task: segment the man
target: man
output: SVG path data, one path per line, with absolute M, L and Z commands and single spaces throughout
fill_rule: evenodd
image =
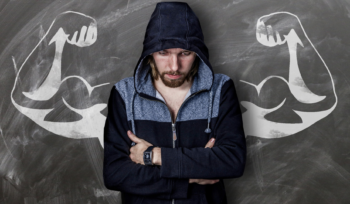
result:
M 136 66 L 133 77 L 124 78 L 113 86 L 108 104 L 108 112 L 104 132 L 104 181 L 107 188 L 113 190 L 121 191 L 123 203 L 227 203 L 223 179 L 238 177 L 243 174 L 246 156 L 246 147 L 241 114 L 239 104 L 232 79 L 223 74 L 214 74 L 208 59 L 208 51 L 205 45 L 199 21 L 192 10 L 186 3 L 173 2 L 163 2 L 157 4 L 149 22 L 145 35 L 143 52 Z M 208 139 L 215 138 L 215 143 Z

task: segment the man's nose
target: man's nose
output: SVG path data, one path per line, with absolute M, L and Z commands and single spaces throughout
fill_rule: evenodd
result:
M 171 55 L 169 61 L 170 61 L 169 64 L 170 62 L 170 67 L 172 71 L 177 71 L 179 68 L 179 60 L 177 55 Z

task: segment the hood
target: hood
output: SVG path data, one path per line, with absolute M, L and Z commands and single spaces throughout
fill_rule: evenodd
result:
M 191 95 L 199 91 L 210 90 L 212 86 L 214 78 L 214 73 L 209 62 L 209 55 L 208 50 L 204 42 L 204 38 L 199 20 L 187 3 L 181 2 L 161 2 L 156 5 L 146 29 L 145 37 L 143 43 L 143 50 L 134 71 L 134 82 L 135 92 L 143 97 L 156 99 L 156 91 L 152 83 L 150 71 L 151 67 L 142 61 L 153 52 L 171 48 L 180 48 L 192 51 L 194 51 L 200 59 L 198 73 L 194 76 L 194 80 L 191 89 Z
M 179 2 L 161 2 L 156 5 L 155 11 L 152 14 L 146 30 L 145 37 L 143 44 L 143 50 L 134 71 L 134 92 L 132 96 L 131 109 L 131 113 L 132 117 L 131 121 L 133 133 L 136 134 L 134 120 L 133 107 L 135 95 L 138 94 L 142 97 L 154 100 L 162 101 L 156 98 L 156 90 L 153 85 L 150 71 L 151 67 L 142 61 L 147 57 L 147 56 L 154 52 L 171 48 L 180 48 L 192 51 L 194 51 L 200 59 L 198 71 L 194 76 L 192 85 L 190 91 L 191 95 L 189 97 L 201 91 L 208 91 L 208 125 L 204 132 L 207 133 L 211 133 L 210 124 L 212 112 L 213 100 L 213 91 L 211 90 L 214 79 L 214 73 L 208 59 L 209 59 L 208 49 L 204 43 L 204 38 L 199 20 L 187 3 Z M 135 145 L 134 141 L 131 146 Z

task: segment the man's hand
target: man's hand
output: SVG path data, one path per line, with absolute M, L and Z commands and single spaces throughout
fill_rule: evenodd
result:
M 191 179 L 190 178 L 189 183 L 197 183 L 201 185 L 214 184 L 220 181 L 218 180 L 220 179 Z
M 212 148 L 213 147 L 215 142 L 215 138 L 211 138 L 207 143 L 205 146 L 205 148 Z
M 141 165 L 145 165 L 143 159 L 143 155 L 144 151 L 150 146 L 154 146 L 152 144 L 143 139 L 139 138 L 130 131 L 127 132 L 127 133 L 129 137 L 132 141 L 136 143 L 136 145 L 131 147 L 130 150 L 130 154 L 129 156 L 133 162 L 143 164 Z
M 215 184 L 215 183 L 219 182 L 219 179 L 189 179 L 189 183 L 197 183 L 201 185 L 211 184 Z M 205 146 L 205 148 L 211 148 L 213 147 L 215 142 L 215 138 L 211 138 Z

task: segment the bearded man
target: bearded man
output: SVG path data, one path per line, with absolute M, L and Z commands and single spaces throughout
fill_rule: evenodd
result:
M 182 2 L 162 2 L 157 4 L 148 24 L 143 45 L 143 51 L 134 71 L 134 76 L 123 79 L 113 86 L 108 103 L 108 112 L 104 132 L 104 163 L 103 174 L 106 187 L 112 190 L 120 191 L 122 195 L 122 202 L 127 204 L 140 203 L 179 203 L 227 203 L 223 179 L 239 177 L 243 174 L 246 158 L 246 146 L 242 120 L 242 116 L 233 81 L 229 76 L 222 74 L 215 74 L 209 62 L 209 55 L 198 18 L 187 4 Z

